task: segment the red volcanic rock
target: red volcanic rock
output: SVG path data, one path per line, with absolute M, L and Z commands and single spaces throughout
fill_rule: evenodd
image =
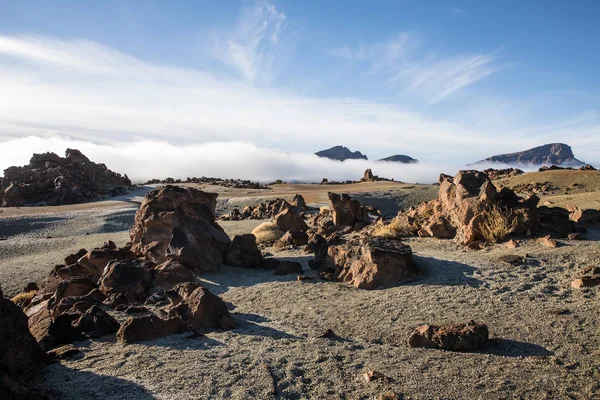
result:
M 410 347 L 443 348 L 443 349 L 463 351 L 468 350 L 474 350 L 478 348 L 488 340 L 489 336 L 488 327 L 484 324 L 478 324 L 473 321 L 467 323 L 444 325 L 445 326 L 425 325 L 417 328 L 408 339 L 408 343 Z
M 371 222 L 367 209 L 360 205 L 360 203 L 356 200 L 352 200 L 350 196 L 346 194 L 340 195 L 335 193 L 329 192 L 328 194 L 331 213 L 332 214 L 333 222 L 338 230 L 349 227 L 357 231 L 363 228 Z
M 217 194 L 213 193 L 206 193 L 196 189 L 171 186 L 163 186 L 147 194 L 135 216 L 134 225 L 130 232 L 133 253 L 159 264 L 169 260 L 177 261 L 190 268 L 200 271 L 214 270 L 223 263 L 225 255 L 231 241 L 228 236 L 215 221 L 215 210 Z
M 410 247 L 398 241 L 379 237 L 367 237 L 358 239 L 354 238 L 341 245 L 329 246 L 328 255 L 328 263 L 334 270 L 334 276 L 336 280 L 350 283 L 358 288 L 373 289 L 398 283 L 409 278 L 420 276 L 420 270 L 412 263 L 412 252 Z
M 147 261 L 139 260 L 122 260 L 120 261 L 113 261 L 108 264 L 98 282 L 100 291 L 106 295 L 118 293 L 128 293 L 141 300 L 146 298 L 152 285 L 152 274 L 153 264 Z
M 48 398 L 44 391 L 42 368 L 45 363 L 45 355 L 28 328 L 28 322 L 27 317 L 20 308 L 0 295 L 0 398 L 5 399 L 19 399 L 28 400 Z
M 120 327 L 117 333 L 117 340 L 122 343 L 133 343 L 155 339 L 183 332 L 185 325 L 179 316 L 167 319 L 162 319 L 153 314 L 149 315 L 136 317 L 129 317 L 125 323 Z
M 243 235 L 236 235 L 229 247 L 226 257 L 225 264 L 233 266 L 237 266 L 253 268 L 259 266 L 263 260 L 262 252 L 258 248 L 256 242 L 256 237 L 252 234 L 245 234 Z
M 173 261 L 168 261 L 156 267 L 154 281 L 154 285 L 168 290 L 180 283 L 193 281 L 194 275 L 191 270 L 179 262 Z
M 299 213 L 296 207 L 290 205 L 290 206 L 285 209 L 273 217 L 273 221 L 282 231 L 286 232 L 292 230 L 303 231 L 307 231 L 308 227 L 306 223 L 302 217 Z
M 222 328 L 220 321 L 223 316 L 229 316 L 229 313 L 223 300 L 218 296 L 212 293 L 204 287 L 200 286 L 184 298 L 174 309 L 181 317 L 186 324 L 198 329 L 209 328 L 215 329 Z

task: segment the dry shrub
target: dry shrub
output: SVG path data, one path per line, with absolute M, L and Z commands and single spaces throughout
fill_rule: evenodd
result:
M 503 210 L 495 206 L 490 209 L 482 213 L 482 221 L 479 226 L 479 232 L 486 242 L 495 243 L 502 241 L 507 236 L 514 231 L 518 224 L 518 218 L 511 212 Z
M 329 216 L 330 212 L 330 211 L 329 207 L 325 206 L 321 206 L 319 210 L 320 215 L 324 216 L 325 217 Z
M 33 298 L 37 295 L 38 291 L 34 290 L 35 291 L 23 292 L 22 292 L 14 296 L 11 300 L 13 303 L 22 308 L 26 308 L 30 303 Z
M 372 235 L 380 237 L 393 238 L 404 237 L 413 235 L 413 229 L 409 224 L 407 218 L 394 218 L 389 224 L 385 225 L 379 222 L 373 230 Z
M 280 239 L 284 234 L 284 233 L 275 223 L 271 222 L 264 222 L 256 227 L 251 233 L 256 237 L 256 243 L 261 244 L 272 243 Z

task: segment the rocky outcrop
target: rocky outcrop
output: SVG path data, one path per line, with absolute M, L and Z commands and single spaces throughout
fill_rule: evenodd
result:
M 374 289 L 399 283 L 410 278 L 421 276 L 421 271 L 412 263 L 412 252 L 410 247 L 398 241 L 379 237 L 350 237 L 346 243 L 329 246 L 327 263 L 323 272 L 327 273 L 329 268 L 335 280 L 349 283 L 360 289 Z
M 519 152 L 503 154 L 490 157 L 475 163 L 494 162 L 512 165 L 566 165 L 579 167 L 586 164 L 575 158 L 570 146 L 562 143 L 553 143 L 544 145 L 527 150 Z
M 342 161 L 349 159 L 361 159 L 368 160 L 367 156 L 358 151 L 353 152 L 346 147 L 339 145 L 328 149 L 317 152 L 315 154 L 320 157 L 327 158 L 335 160 Z
M 383 178 L 373 174 L 371 169 L 366 169 L 363 175 L 363 178 L 358 182 L 367 182 L 388 181 L 393 181 L 393 178 L 392 180 L 385 178 Z
M 230 241 L 229 237 L 215 221 L 215 210 L 217 194 L 213 193 L 206 193 L 196 189 L 171 186 L 163 186 L 147 194 L 136 214 L 133 229 L 129 232 L 132 244 L 131 249 L 136 256 L 145 258 L 157 264 L 161 264 L 169 260 L 177 261 L 190 268 L 200 271 L 214 270 L 223 263 Z
M 489 334 L 488 327 L 484 324 L 479 324 L 472 321 L 467 323 L 455 324 L 441 326 L 431 325 L 424 325 L 416 329 L 407 340 L 410 347 L 439 348 L 458 351 L 464 351 L 475 350 L 482 346 L 489 338 Z
M 486 174 L 493 181 L 506 178 L 520 175 L 525 172 L 521 170 L 516 168 L 512 168 L 498 169 L 491 168 L 481 171 Z
M 438 238 L 453 238 L 458 242 L 465 245 L 478 241 L 502 240 L 509 234 L 523 235 L 548 234 L 563 236 L 578 229 L 569 218 L 568 211 L 558 208 L 537 207 L 540 198 L 533 195 L 524 200 L 508 188 L 497 189 L 486 174 L 478 171 L 469 171 L 461 171 L 454 177 L 441 174 L 438 199 L 428 202 L 399 215 L 397 218 L 410 218 L 418 229 L 419 236 L 430 236 Z
M 44 399 L 48 398 L 45 392 L 42 368 L 45 364 L 45 355 L 28 328 L 28 322 L 27 317 L 20 308 L 7 299 L 3 298 L 0 291 L 0 398 L 8 400 L 23 400 Z
M 168 178 L 160 180 L 161 179 L 153 179 L 143 183 L 146 185 L 169 184 L 177 184 L 186 183 L 203 184 L 242 189 L 270 189 L 270 188 L 257 182 L 249 181 L 251 180 L 231 179 L 225 179 L 209 177 L 187 177 L 185 180 L 181 179 Z
M 338 230 L 348 228 L 357 231 L 371 223 L 371 221 L 367 209 L 360 204 L 357 200 L 352 200 L 350 196 L 346 194 L 339 195 L 339 194 L 328 192 L 330 212 L 333 222 Z
M 12 166 L 4 170 L 4 177 L 0 182 L 0 205 L 7 207 L 41 204 L 59 205 L 87 202 L 108 196 L 123 194 L 131 186 L 131 182 L 127 176 L 116 173 L 110 170 L 103 164 L 98 164 L 91 161 L 78 150 L 66 149 L 66 157 L 62 158 L 54 153 L 34 154 L 28 165 L 21 167 Z

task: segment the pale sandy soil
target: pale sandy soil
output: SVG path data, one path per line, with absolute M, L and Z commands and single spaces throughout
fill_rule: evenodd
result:
M 496 181 L 498 184 L 510 187 L 519 184 L 530 184 L 549 182 L 560 189 L 545 195 L 539 195 L 540 199 L 540 205 L 545 205 L 553 207 L 565 207 L 570 204 L 575 204 L 580 208 L 589 208 L 600 209 L 600 171 L 555 170 L 549 171 L 526 173 L 518 176 Z M 572 187 L 573 183 L 582 187 Z
M 570 287 L 571 278 L 584 266 L 600 264 L 599 231 L 591 231 L 586 242 L 563 242 L 561 247 L 548 250 L 530 239 L 513 251 L 498 244 L 477 252 L 468 252 L 450 241 L 414 238 L 407 240 L 426 276 L 403 285 L 373 291 L 359 290 L 341 283 L 323 282 L 306 266 L 310 257 L 300 250 L 287 250 L 274 255 L 297 260 L 304 264 L 304 274 L 313 277 L 312 281 L 298 282 L 295 275 L 279 277 L 268 271 L 229 267 L 203 276 L 204 285 L 224 298 L 239 326 L 230 332 L 208 331 L 204 337 L 190 338 L 183 334 L 141 344 L 122 346 L 109 337 L 78 343 L 84 357 L 53 364 L 46 369 L 48 384 L 64 399 L 372 399 L 385 390 L 393 390 L 415 399 L 587 399 L 600 398 L 600 289 L 575 290 Z M 9 238 L 0 242 L 0 284 L 18 290 L 28 281 L 44 275 L 67 254 L 82 247 L 91 248 L 111 238 L 121 245 L 128 239 L 127 230 L 136 207 L 128 202 L 106 207 L 80 208 L 42 215 L 18 214 L 10 218 L 0 217 L 0 234 Z M 405 341 L 413 328 L 424 323 L 464 322 L 471 319 L 489 324 L 492 340 L 481 351 L 466 353 L 408 348 Z M 223 222 L 219 222 L 230 235 L 249 232 L 262 221 Z M 365 382 L 361 374 L 373 368 L 390 378 L 389 382 Z M 510 253 L 526 257 L 523 266 L 513 266 L 497 259 Z M 321 339 L 316 337 L 331 328 L 342 340 Z M 327 192 L 322 189 L 306 196 L 318 203 Z

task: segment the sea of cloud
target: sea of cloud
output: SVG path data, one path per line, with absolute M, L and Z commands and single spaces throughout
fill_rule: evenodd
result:
M 33 153 L 54 152 L 62 156 L 68 147 L 80 150 L 94 162 L 105 163 L 111 170 L 127 174 L 133 182 L 140 183 L 154 178 L 163 179 L 168 177 L 185 179 L 194 176 L 246 179 L 261 182 L 270 182 L 280 179 L 290 182 L 320 182 L 323 178 L 339 181 L 360 179 L 367 168 L 371 168 L 374 174 L 387 178 L 412 183 L 432 183 L 437 181 L 440 173 L 455 174 L 458 170 L 468 168 L 462 165 L 427 163 L 407 164 L 361 160 L 347 160 L 342 162 L 319 157 L 313 154 L 287 152 L 270 148 L 262 148 L 248 142 L 231 141 L 227 142 L 213 142 L 180 146 L 165 141 L 143 140 L 109 144 L 100 144 L 85 140 L 79 140 L 56 135 L 46 137 L 32 136 L 7 140 L 0 143 L 0 171 L 10 166 L 27 164 Z M 478 169 L 488 168 L 488 165 L 477 165 Z

